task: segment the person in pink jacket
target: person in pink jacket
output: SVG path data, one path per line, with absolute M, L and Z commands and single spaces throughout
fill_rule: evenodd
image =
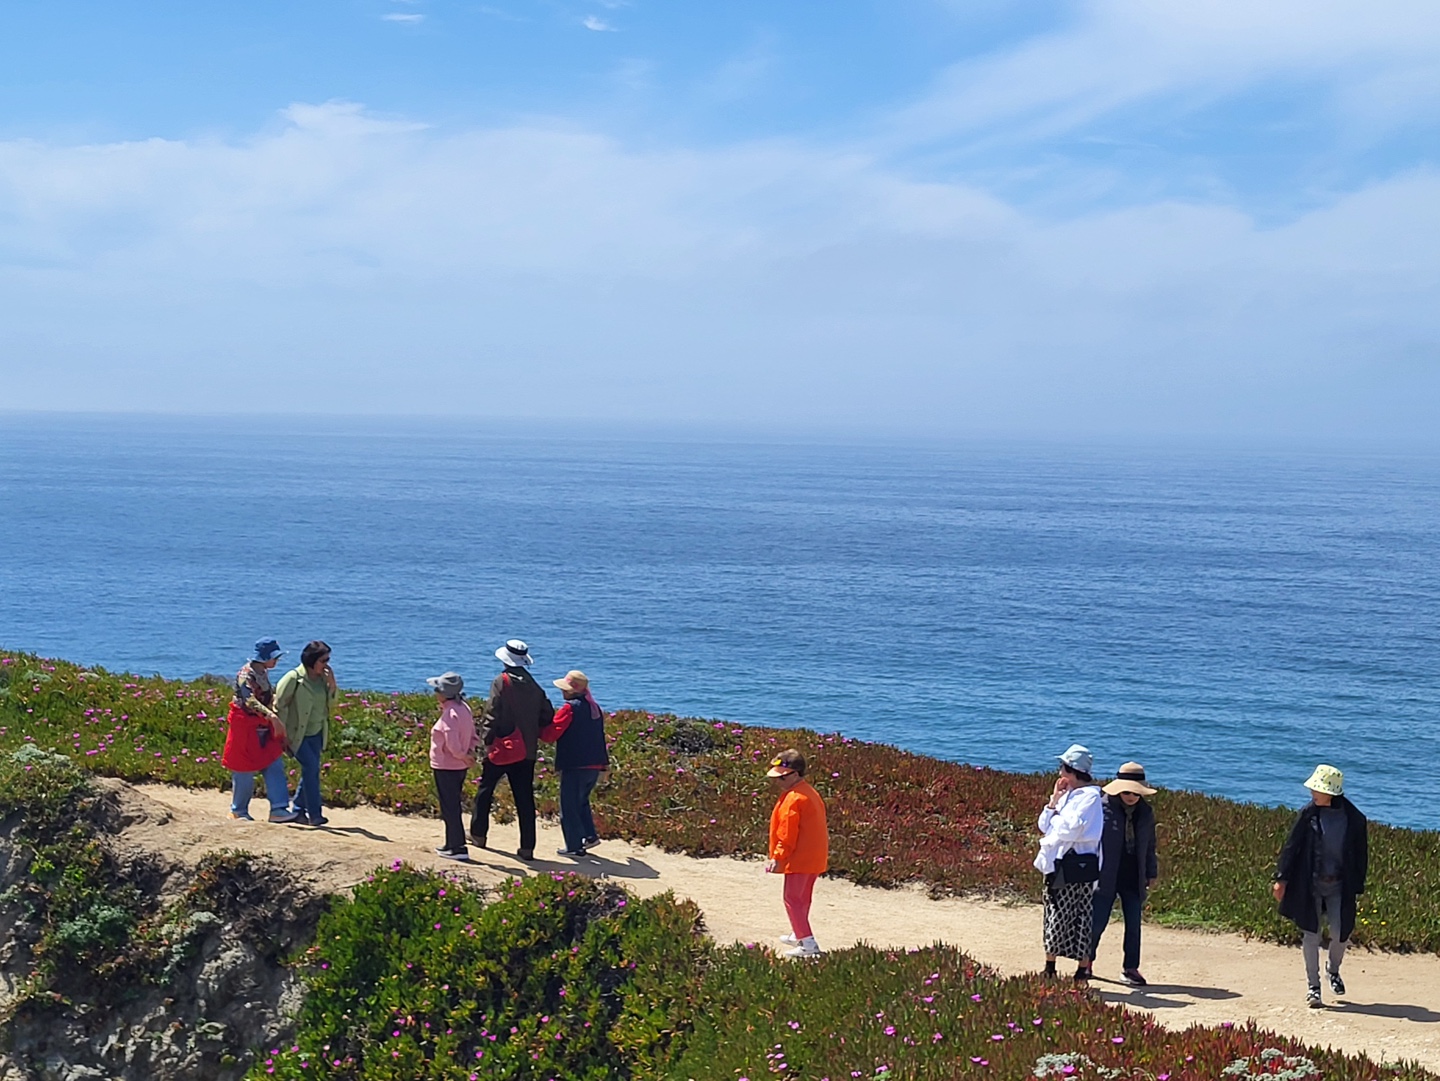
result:
M 467 771 L 475 762 L 476 731 L 473 715 L 463 696 L 463 678 L 456 673 L 448 672 L 425 680 L 434 690 L 441 713 L 431 730 L 430 761 L 435 782 L 441 815 L 445 825 L 445 844 L 435 852 L 443 858 L 467 862 L 469 858 L 463 823 L 462 801 Z

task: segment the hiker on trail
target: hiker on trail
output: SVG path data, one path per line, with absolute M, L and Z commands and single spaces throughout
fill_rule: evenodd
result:
M 1055 977 L 1057 956 L 1063 956 L 1079 962 L 1073 979 L 1083 984 L 1090 979 L 1093 944 L 1093 898 L 1100 873 L 1103 808 L 1101 794 L 1092 777 L 1093 757 L 1086 747 L 1075 743 L 1059 756 L 1060 772 L 1049 799 L 1037 822 L 1042 838 L 1033 865 L 1045 875 L 1043 922 L 1043 942 L 1046 955 L 1045 976 Z
M 455 672 L 447 672 L 439 676 L 427 678 L 426 683 L 433 689 L 441 711 L 430 732 L 430 758 L 445 835 L 444 845 L 435 851 L 443 858 L 465 862 L 469 859 L 463 820 L 463 796 L 467 770 L 474 765 L 477 736 L 472 711 L 463 696 L 463 678 Z
M 1328 978 L 1333 993 L 1341 997 L 1347 992 L 1339 970 L 1356 922 L 1357 898 L 1365 889 L 1368 861 L 1368 824 L 1364 815 L 1343 795 L 1343 774 L 1338 768 L 1321 764 L 1304 784 L 1311 794 L 1311 803 L 1299 813 L 1277 862 L 1272 889 L 1282 915 L 1295 922 L 1302 932 L 1302 950 L 1308 983 L 1307 1004 L 1314 1009 L 1322 1006 L 1319 960 L 1322 923 L 1329 925 Z
M 1138 762 L 1126 762 L 1121 766 L 1115 779 L 1104 787 L 1100 878 L 1093 902 L 1093 943 L 1091 955 L 1095 957 L 1118 895 L 1125 923 L 1123 951 L 1123 979 L 1128 985 L 1142 987 L 1148 984 L 1139 970 L 1142 914 L 1147 892 L 1158 878 L 1155 819 L 1153 809 L 1144 797 L 1155 795 L 1155 790 L 1147 786 L 1145 770 Z
M 767 873 L 778 873 L 784 876 L 783 898 L 792 933 L 780 935 L 779 942 L 790 947 L 784 955 L 796 959 L 816 957 L 821 953 L 809 921 L 815 880 L 828 869 L 828 836 L 825 805 L 819 794 L 804 778 L 807 766 L 805 758 L 798 750 L 788 748 L 771 761 L 767 776 L 774 780 L 779 796 L 771 815 L 769 833 L 769 857 L 764 868 Z
M 539 733 L 542 739 L 556 742 L 555 766 L 559 774 L 561 828 L 565 844 L 556 854 L 573 858 L 583 857 L 586 850 L 600 844 L 590 805 L 592 790 L 610 765 L 604 726 L 604 715 L 590 691 L 588 677 L 578 669 L 552 682 L 562 693 L 565 703 L 555 712 L 553 721 Z
M 273 823 L 291 823 L 297 816 L 288 809 L 289 791 L 283 759 L 285 732 L 273 709 L 274 695 L 268 675 L 283 654 L 274 638 L 256 641 L 254 656 L 242 666 L 237 675 L 227 718 L 227 732 L 221 763 L 232 775 L 232 802 L 228 817 L 233 820 L 250 821 L 249 804 L 253 795 L 255 773 L 262 775 L 271 809 L 268 820 Z
M 329 821 L 323 816 L 320 783 L 322 754 L 328 743 L 330 718 L 337 692 L 335 676 L 330 666 L 331 649 L 325 642 L 317 640 L 307 644 L 301 652 L 301 664 L 282 677 L 275 691 L 275 709 L 284 726 L 287 750 L 300 764 L 301 778 L 294 795 L 292 808 L 297 814 L 296 825 L 323 826 Z
M 505 669 L 493 682 L 480 725 L 480 735 L 486 753 L 472 814 L 469 836 L 474 843 L 485 848 L 494 791 L 501 778 L 508 778 L 519 824 L 519 859 L 533 861 L 536 838 L 536 809 L 534 795 L 534 773 L 538 750 L 540 730 L 552 722 L 555 708 L 529 672 L 532 660 L 525 642 L 512 638 L 494 653 Z

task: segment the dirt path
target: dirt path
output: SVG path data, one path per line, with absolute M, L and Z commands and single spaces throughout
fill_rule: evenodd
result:
M 670 890 L 699 904 L 715 939 L 770 943 L 785 927 L 778 878 L 763 875 L 759 860 L 697 859 L 620 841 L 605 841 L 592 857 L 579 862 L 551 855 L 562 843 L 557 826 L 541 822 L 537 862 L 527 865 L 514 857 L 515 825 L 493 825 L 490 850 L 472 849 L 469 866 L 439 859 L 432 851 L 441 838 L 438 821 L 390 815 L 372 808 L 327 809 L 331 824 L 320 830 L 229 821 L 225 795 L 145 784 L 126 797 L 134 822 L 122 834 L 122 843 L 190 861 L 215 848 L 235 847 L 285 858 L 322 889 L 336 890 L 357 882 L 378 865 L 398 858 L 420 866 L 461 869 L 483 884 L 534 871 L 573 870 L 614 879 L 642 896 Z M 1413 1059 L 1440 1073 L 1440 957 L 1353 951 L 1343 969 L 1350 994 L 1337 1004 L 1326 989 L 1328 1009 L 1306 1009 L 1300 952 L 1227 934 L 1208 934 L 1146 926 L 1143 967 L 1153 986 L 1138 991 L 1101 979 L 1094 986 L 1106 1000 L 1150 1011 L 1170 1028 L 1254 1019 L 1260 1024 L 1314 1044 L 1334 1046 L 1385 1060 Z M 1039 968 L 1039 908 L 955 899 L 932 901 L 921 891 L 868 888 L 826 879 L 817 886 L 813 923 L 822 946 L 836 949 L 863 940 L 876 945 L 906 947 L 945 941 L 1008 974 Z M 1103 977 L 1119 974 L 1119 926 L 1106 934 L 1096 970 Z

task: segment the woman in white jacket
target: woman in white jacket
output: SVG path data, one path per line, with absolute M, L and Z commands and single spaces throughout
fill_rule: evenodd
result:
M 1045 975 L 1056 976 L 1056 957 L 1063 956 L 1078 961 L 1075 980 L 1083 983 L 1091 978 L 1092 922 L 1092 900 L 1099 874 L 1104 819 L 1102 794 L 1092 777 L 1093 755 L 1078 743 L 1059 756 L 1060 772 L 1048 803 L 1039 816 L 1038 826 L 1042 836 L 1034 866 L 1046 876 L 1043 917 L 1043 937 L 1046 956 Z

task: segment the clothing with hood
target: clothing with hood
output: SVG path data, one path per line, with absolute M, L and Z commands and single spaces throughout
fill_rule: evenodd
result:
M 1321 833 L 1321 813 L 1326 809 L 1313 802 L 1300 811 L 1278 859 L 1274 879 L 1285 883 L 1284 895 L 1279 904 L 1279 913 L 1293 921 L 1303 932 L 1319 933 L 1319 921 L 1316 902 L 1316 879 L 1320 872 L 1324 845 Z M 1357 896 L 1364 894 L 1368 869 L 1368 823 L 1366 818 L 1345 796 L 1333 796 L 1331 806 L 1345 811 L 1345 829 L 1343 869 L 1338 885 L 1341 901 L 1339 936 L 1342 942 L 1350 939 L 1356 922 Z
M 496 740 L 518 730 L 525 745 L 527 760 L 534 762 L 538 756 L 541 729 L 550 724 L 555 714 L 554 705 L 526 668 L 508 666 L 493 682 L 480 724 L 481 740 L 487 748 Z

